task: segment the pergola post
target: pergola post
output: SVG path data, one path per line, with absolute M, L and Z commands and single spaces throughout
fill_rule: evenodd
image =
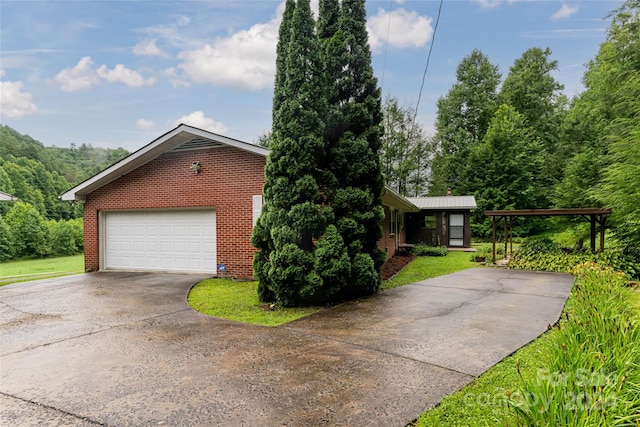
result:
M 504 217 L 504 254 L 505 258 L 507 254 L 508 236 L 508 224 L 507 217 Z
M 496 260 L 496 218 L 497 217 L 493 216 L 492 227 L 492 263 L 495 264 Z
M 592 214 L 590 216 L 590 247 L 592 252 L 596 252 L 596 215 Z
M 604 252 L 605 238 L 605 228 L 606 216 L 602 215 L 600 217 L 600 252 Z
M 510 221 L 510 251 L 510 255 L 513 255 L 513 224 L 514 220 L 512 219 L 515 217 L 511 216 L 509 217 Z

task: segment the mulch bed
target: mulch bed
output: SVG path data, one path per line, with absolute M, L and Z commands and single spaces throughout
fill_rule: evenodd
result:
M 389 259 L 382 265 L 381 272 L 382 280 L 388 280 L 400 271 L 409 263 L 414 259 L 415 259 L 416 255 L 411 254 L 407 255 L 394 255 Z

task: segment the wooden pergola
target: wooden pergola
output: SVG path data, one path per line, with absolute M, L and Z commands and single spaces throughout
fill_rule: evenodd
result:
M 505 255 L 507 252 L 507 238 L 509 239 L 510 249 L 510 253 L 513 253 L 513 225 L 515 217 L 537 216 L 537 217 L 560 216 L 580 216 L 590 222 L 590 246 L 592 251 L 596 252 L 596 223 L 599 223 L 600 233 L 600 252 L 604 251 L 605 225 L 607 216 L 612 213 L 610 208 L 571 208 L 567 209 L 530 209 L 508 210 L 485 210 L 485 216 L 492 216 L 492 242 L 492 262 L 495 263 L 496 257 L 497 222 L 504 219 L 504 237 Z

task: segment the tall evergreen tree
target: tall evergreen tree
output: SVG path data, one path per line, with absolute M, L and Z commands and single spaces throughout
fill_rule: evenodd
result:
M 367 38 L 364 1 L 322 2 L 316 31 L 308 0 L 287 1 L 280 32 L 270 152 L 265 170 L 264 208 L 252 235 L 252 243 L 259 249 L 254 258 L 254 273 L 259 281 L 258 294 L 263 301 L 274 301 L 283 306 L 314 304 L 373 293 L 379 288 L 381 266 L 385 256 L 376 246 L 381 235 L 380 222 L 382 217 L 381 194 L 383 186 L 379 156 L 381 128 L 380 92 L 376 85 Z
M 272 123 L 276 122 L 276 115 L 285 99 L 286 68 L 287 52 L 292 32 L 291 26 L 295 9 L 295 0 L 286 0 L 282 20 L 279 29 L 279 36 L 276 51 L 276 71 L 274 87 L 274 93 L 272 111 Z
M 327 239 L 334 241 L 336 236 L 326 237 L 327 224 L 331 221 L 331 208 L 325 205 L 319 182 L 324 157 L 324 118 L 326 113 L 325 82 L 313 20 L 308 0 L 298 0 L 293 12 L 286 14 L 290 22 L 283 20 L 282 27 L 291 29 L 285 48 L 279 49 L 280 55 L 286 52 L 285 61 L 280 61 L 279 75 L 276 80 L 278 93 L 274 97 L 274 114 L 269 155 L 265 171 L 265 206 L 252 237 L 252 243 L 259 249 L 254 258 L 254 272 L 259 281 L 259 296 L 264 301 L 275 301 L 284 307 L 325 302 L 335 293 L 338 283 L 323 280 L 323 274 L 333 274 L 342 267 L 335 265 L 332 272 L 317 271 L 316 266 L 326 267 Z M 339 242 L 335 243 L 334 250 L 339 253 Z M 280 31 L 286 37 L 288 31 Z M 289 2 L 286 7 L 292 7 L 293 3 Z
M 383 216 L 381 194 L 384 185 L 381 170 L 380 155 L 382 128 L 381 96 L 371 64 L 371 53 L 368 43 L 365 4 L 364 0 L 345 0 L 341 2 L 336 31 L 329 30 L 324 33 L 320 43 L 325 47 L 325 57 L 336 61 L 324 65 L 327 71 L 329 111 L 325 136 L 328 157 L 326 165 L 330 178 L 327 182 L 327 195 L 333 208 L 338 232 L 348 249 L 351 268 L 343 294 L 348 297 L 370 294 L 378 290 L 380 283 L 380 269 L 385 256 L 377 246 L 377 242 L 381 236 L 380 222 Z M 334 22 L 334 18 L 320 16 L 321 22 Z M 332 13 L 331 17 L 335 16 L 335 8 L 324 8 Z
M 466 163 L 471 148 L 483 139 L 492 118 L 498 106 L 497 99 L 498 95 L 497 91 L 501 76 L 497 66 L 491 63 L 488 58 L 479 50 L 475 49 L 461 61 L 457 68 L 456 73 L 457 80 L 445 97 L 440 98 L 437 103 L 436 133 L 434 139 L 436 150 L 432 165 L 432 180 L 430 188 L 430 195 L 443 195 L 450 186 L 457 194 L 461 184 L 460 180 L 461 166 Z

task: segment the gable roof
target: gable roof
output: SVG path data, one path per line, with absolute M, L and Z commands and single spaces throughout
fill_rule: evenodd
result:
M 61 200 L 85 200 L 86 195 L 153 160 L 164 153 L 226 146 L 230 146 L 262 156 L 267 157 L 269 149 L 223 136 L 184 124 L 181 124 L 172 130 L 162 135 L 145 146 L 111 166 L 60 195 Z
M 226 146 L 230 146 L 265 157 L 269 155 L 269 149 L 223 136 L 184 124 L 181 124 L 172 130 L 162 135 L 145 146 L 104 170 L 60 195 L 60 199 L 69 201 L 78 200 L 85 200 L 86 195 L 153 160 L 161 155 L 166 153 Z M 405 212 L 416 212 L 420 209 L 414 202 L 396 192 L 389 187 L 385 185 L 382 195 L 383 202 L 387 205 Z
M 408 200 L 422 210 L 458 209 L 473 209 L 477 208 L 475 197 L 472 195 L 468 196 L 449 196 L 427 197 L 407 197 Z

